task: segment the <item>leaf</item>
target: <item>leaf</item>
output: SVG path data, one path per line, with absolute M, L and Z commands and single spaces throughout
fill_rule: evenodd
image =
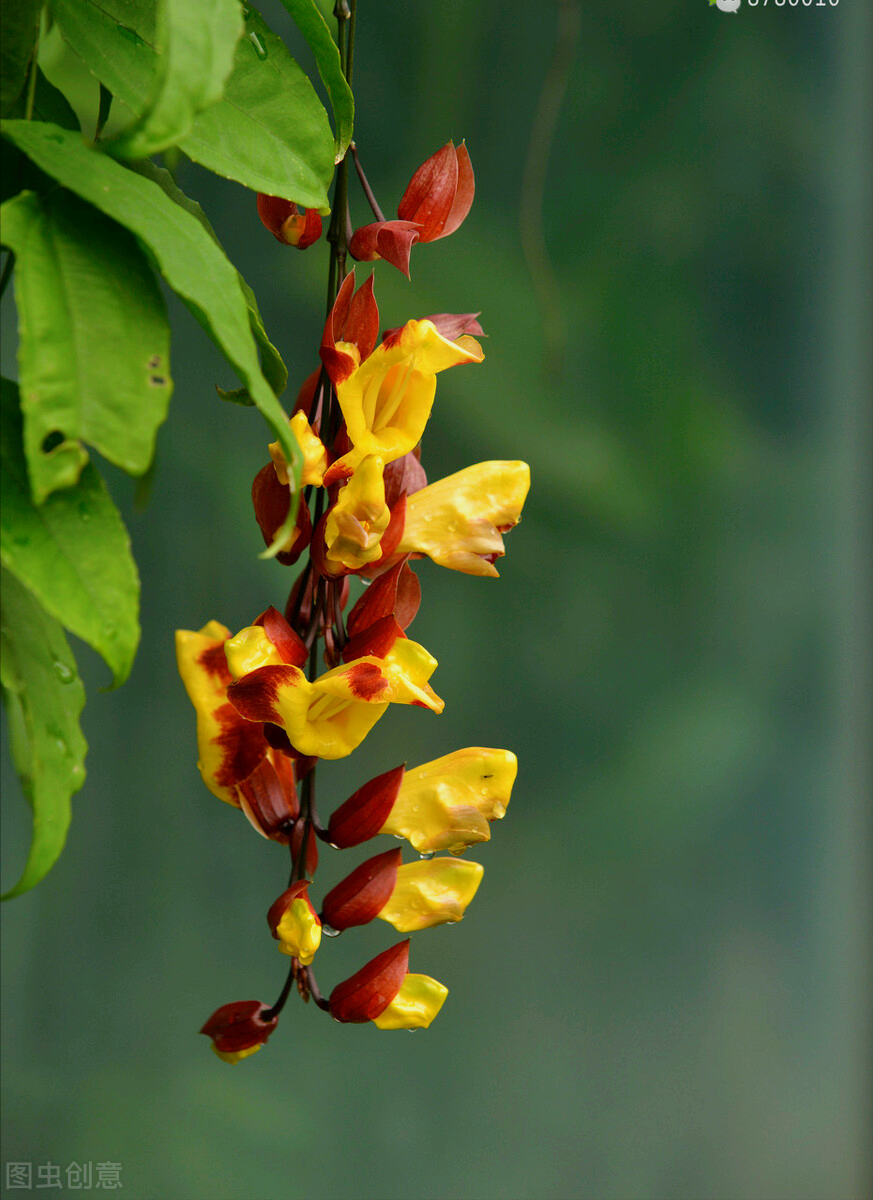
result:
M 75 486 L 54 494 L 38 507 L 31 501 L 22 442 L 22 422 L 17 385 L 3 378 L 0 383 L 0 561 L 32 594 L 45 611 L 100 653 L 113 673 L 115 687 L 128 677 L 139 640 L 139 581 L 126 530 L 97 470 L 89 463 Z
M 28 72 L 28 66 L 37 42 L 42 0 L 7 0 L 0 10 L 0 80 L 0 116 L 5 117 L 16 100 L 24 90 Z
M 327 23 L 315 0 L 281 0 L 284 6 L 303 34 L 315 57 L 318 70 L 331 101 L 336 125 L 335 152 L 335 162 L 339 163 L 345 155 L 353 134 L 354 100 L 351 89 L 342 71 L 338 47 Z
M 33 835 L 26 866 L 16 885 L 2 896 L 4 900 L 24 893 L 41 880 L 55 863 L 63 847 L 71 816 L 70 797 L 84 784 L 84 759 L 87 746 L 77 722 L 86 698 L 73 656 L 59 623 L 45 613 L 29 591 L 16 578 L 0 568 L 2 596 L 0 680 L 10 722 L 13 757 L 33 813 Z
M 234 67 L 220 100 L 196 116 L 192 128 L 177 144 L 190 158 L 220 175 L 233 179 L 252 189 L 288 199 L 305 206 L 328 212 L 327 190 L 334 170 L 334 144 L 328 118 L 311 84 L 280 38 L 271 32 L 255 9 L 246 6 L 245 34 L 236 45 Z M 143 115 L 154 92 L 157 67 L 155 50 L 154 3 L 150 0 L 56 0 L 51 4 L 63 38 L 89 67 L 93 74 L 138 116 Z
M 195 5 L 189 0 L 164 0 L 158 7 L 158 26 L 156 42 L 159 48 L 154 92 L 145 110 L 134 125 L 107 146 L 112 153 L 125 158 L 143 158 L 174 145 L 191 130 L 197 114 L 219 100 L 234 63 L 235 47 L 243 31 L 243 21 L 238 0 L 201 0 Z
M 55 190 L 42 197 L 27 191 L 3 204 L 2 238 L 16 252 L 15 293 L 19 316 L 19 373 L 25 427 L 24 444 L 34 502 L 41 503 L 52 491 L 74 485 L 88 457 L 80 438 L 130 474 L 142 474 L 151 462 L 157 428 L 165 418 L 172 388 L 168 372 L 169 338 L 164 302 L 147 262 L 131 233 L 71 195 Z M 57 130 L 57 135 L 82 143 L 78 135 Z M 40 123 L 31 126 L 44 134 L 56 127 Z
M 295 483 L 293 495 L 298 497 L 302 458 L 285 413 L 260 368 L 247 309 L 235 269 L 196 218 L 169 199 L 160 187 L 83 143 L 80 137 L 48 125 L 5 121 L 0 128 L 41 169 L 116 220 L 123 221 L 153 257 L 168 285 L 178 294 L 234 368 L 283 449 Z M 266 555 L 275 555 L 293 530 L 297 504 L 292 502 L 288 516 Z
M 249 393 L 247 388 L 243 387 L 227 390 L 215 385 L 216 392 L 222 400 L 240 405 L 246 407 L 250 407 L 255 404 Z
M 288 371 L 278 351 L 267 335 L 254 292 L 238 271 L 237 277 L 249 310 L 249 324 L 260 349 L 262 370 L 277 396 L 282 394 L 287 384 Z M 169 171 L 158 167 L 148 159 L 129 164 L 131 169 L 157 183 L 169 197 L 197 219 L 224 254 L 220 241 L 201 206 L 178 188 Z M 228 398 L 222 389 L 218 389 L 223 398 Z M 245 403 L 250 405 L 254 403 L 250 398 Z

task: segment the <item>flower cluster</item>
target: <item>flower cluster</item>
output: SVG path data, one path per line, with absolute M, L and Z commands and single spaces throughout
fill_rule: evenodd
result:
M 268 906 L 267 923 L 281 953 L 291 958 L 288 979 L 276 1005 L 247 1001 L 223 1005 L 201 1028 L 223 1061 L 235 1062 L 256 1052 L 272 1034 L 292 986 L 341 1022 L 370 1022 L 382 1029 L 427 1027 L 441 1008 L 448 989 L 429 975 L 410 973 L 408 937 L 378 955 L 324 996 L 312 971 L 323 937 L 380 919 L 403 935 L 461 919 L 481 882 L 483 866 L 456 858 L 471 845 L 490 839 L 490 823 L 504 816 L 516 774 L 516 756 L 505 750 L 469 746 L 416 767 L 396 766 L 363 784 L 322 824 L 314 802 L 317 764 L 351 755 L 394 702 L 441 713 L 444 703 L 429 684 L 438 662 L 406 632 L 421 604 L 421 588 L 409 562 L 425 557 L 464 574 L 495 576 L 505 533 L 519 521 L 529 484 L 529 468 L 522 462 L 482 462 L 429 485 L 420 460 L 420 442 L 434 403 L 438 375 L 451 367 L 482 362 L 478 314 L 435 314 L 382 333 L 371 275 L 357 290 L 352 271 L 341 282 L 327 316 L 320 348 L 321 365 L 303 384 L 289 422 L 303 463 L 288 464 L 277 441 L 252 485 L 253 508 L 264 539 L 284 566 L 307 557 L 282 612 L 271 606 L 236 634 L 215 620 L 175 636 L 179 671 L 196 713 L 199 772 L 210 792 L 241 811 L 259 835 L 288 847 L 292 865 L 288 887 Z M 358 259 L 384 258 L 406 268 L 412 241 L 441 238 L 459 227 L 473 200 L 473 177 L 467 150 L 450 144 L 418 168 L 401 202 L 398 221 L 378 221 L 355 232 L 349 250 Z M 405 864 L 399 847 L 365 859 L 323 897 L 319 910 L 309 893 L 318 864 L 318 841 L 343 851 L 382 835 L 405 839 L 420 857 Z M 301 248 L 319 235 L 311 215 L 259 196 L 259 214 L 278 239 Z M 299 501 L 292 532 L 275 545 L 295 501 Z

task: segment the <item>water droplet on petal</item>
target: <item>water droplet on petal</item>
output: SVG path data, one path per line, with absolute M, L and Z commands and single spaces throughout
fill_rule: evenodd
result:
M 322 924 L 322 934 L 329 938 L 337 937 L 344 931 L 335 929 L 335 928 L 327 924 Z
M 458 857 L 464 854 L 467 848 L 466 846 L 452 847 L 449 852 L 453 857 Z
M 428 861 L 434 858 L 434 851 L 430 851 L 428 852 L 423 852 L 418 855 L 420 859 Z
M 412 1033 L 420 1031 L 422 1027 L 412 1027 L 407 1029 L 408 1032 L 412 1032 Z

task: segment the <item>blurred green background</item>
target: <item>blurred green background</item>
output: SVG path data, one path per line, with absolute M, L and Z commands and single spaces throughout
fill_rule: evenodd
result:
M 232 1070 L 218 1062 L 195 1030 L 220 1003 L 277 995 L 285 972 L 263 918 L 286 878 L 285 856 L 207 792 L 195 769 L 194 717 L 174 669 L 172 632 L 216 618 L 237 629 L 272 602 L 281 608 L 295 572 L 262 561 L 248 487 L 266 458 L 267 430 L 255 412 L 220 403 L 212 385 L 236 382 L 195 322 L 173 302 L 175 397 L 159 445 L 152 502 L 136 511 L 132 481 L 106 471 L 128 521 L 143 580 L 143 643 L 129 684 L 110 695 L 102 663 L 78 645 L 89 694 L 83 726 L 91 748 L 66 852 L 46 882 L 4 909 L 4 1159 L 45 1163 L 116 1161 L 129 1200 L 673 1200 L 857 1200 L 872 1193 L 868 1147 L 869 857 L 865 531 L 869 393 L 869 5 L 748 7 L 730 18 L 701 0 L 591 5 L 360 2 L 356 62 L 357 146 L 385 210 L 393 209 L 414 167 L 449 138 L 466 138 L 478 177 L 474 212 L 453 238 L 414 250 L 412 286 L 384 264 L 375 273 L 384 326 L 436 311 L 483 310 L 485 364 L 441 376 L 423 458 L 432 480 L 485 458 L 528 458 L 533 491 L 495 583 L 418 564 L 425 601 L 411 633 L 435 654 L 446 712 L 390 711 L 354 758 L 319 770 L 323 812 L 376 772 L 474 744 L 512 747 L 522 764 L 510 811 L 480 852 L 487 877 L 463 925 L 415 935 L 410 966 L 445 981 L 450 1000 L 424 1039 L 337 1024 L 292 999 L 268 1048 Z M 251 193 L 183 163 L 179 184 L 199 200 L 259 297 L 266 324 L 292 370 L 286 403 L 317 361 L 327 256 L 323 243 L 303 254 L 280 247 L 259 224 Z M 327 989 L 392 941 L 383 925 L 325 944 L 316 965 Z M 29 826 L 4 746 L 3 882 L 10 887 L 24 862 Z M 382 843 L 321 859 L 316 898 Z M 543 314 L 521 241 L 553 264 L 552 308 Z M 4 374 L 14 373 L 14 316 L 5 297 Z M 290 38 L 289 22 L 274 3 L 264 12 Z M 362 195 L 353 189 L 355 223 L 369 219 Z

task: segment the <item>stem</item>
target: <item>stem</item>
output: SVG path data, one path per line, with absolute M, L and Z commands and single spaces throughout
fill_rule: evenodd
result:
M 292 959 L 287 977 L 284 984 L 281 992 L 275 1004 L 266 1012 L 262 1014 L 262 1020 L 267 1021 L 271 1020 L 280 1014 L 286 1003 L 294 983 L 296 975 L 296 959 Z
M 39 31 L 38 31 L 31 58 L 25 113 L 25 120 L 30 121 L 32 120 L 35 98 L 35 93 L 38 71 Z
M 352 141 L 349 148 L 351 152 L 353 161 L 361 184 L 369 204 L 377 221 L 384 222 L 385 218 L 366 177 L 361 164 L 357 151 L 356 144 Z

